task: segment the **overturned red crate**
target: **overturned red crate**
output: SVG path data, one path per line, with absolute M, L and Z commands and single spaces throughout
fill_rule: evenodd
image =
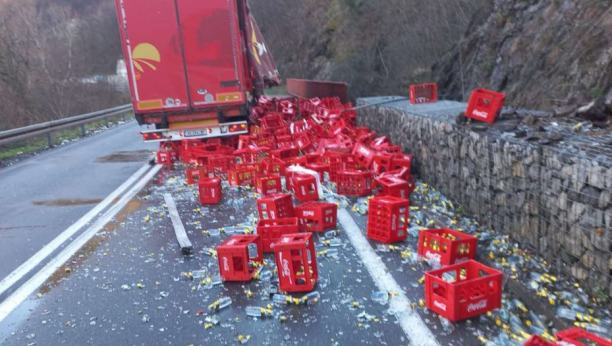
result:
M 161 149 L 157 151 L 157 163 L 163 165 L 173 165 L 177 159 L 177 155 L 175 151 L 161 150 Z
M 322 202 L 308 202 L 295 207 L 295 214 L 299 220 L 299 231 L 323 232 L 337 227 L 337 205 L 332 203 Z
M 352 153 L 355 158 L 355 161 L 364 167 L 370 167 L 376 153 L 373 149 L 366 145 L 361 143 L 357 143 L 354 147 Z
M 405 168 L 409 169 L 408 170 L 409 173 L 411 169 L 412 158 L 412 155 L 408 154 L 397 154 L 393 156 L 391 163 L 391 170 L 395 170 Z
M 388 196 L 370 198 L 369 205 L 367 231 L 367 237 L 384 243 L 391 243 L 405 240 L 407 236 L 407 231 L 409 220 L 409 200 Z
M 426 306 L 433 311 L 454 322 L 477 316 L 500 307 L 501 303 L 503 274 L 499 271 L 485 266 L 473 260 L 470 260 L 457 264 L 430 271 L 425 273 L 425 296 Z
M 216 156 L 212 156 L 208 158 L 208 171 L 217 177 L 225 177 L 234 166 L 234 157 L 227 155 L 218 155 Z
M 306 154 L 315 152 L 317 149 L 315 145 L 307 134 L 300 134 L 295 137 L 295 144 L 299 149 L 302 154 Z
M 218 178 L 201 178 L 199 184 L 198 182 L 199 197 L 201 204 L 216 204 L 220 203 L 222 196 L 222 189 L 221 180 Z
M 234 169 L 229 170 L 228 175 L 228 181 L 231 186 L 252 186 L 254 183 L 254 178 L 256 173 L 256 169 L 255 165 L 249 164 L 237 164 Z
M 282 192 L 281 179 L 279 175 L 273 174 L 263 175 L 256 176 L 255 181 L 255 188 L 257 193 L 264 195 L 276 194 Z
M 272 219 L 285 218 L 294 217 L 294 208 L 291 194 L 273 194 L 258 199 L 257 202 L 258 211 L 260 219 L 265 219 L 263 220 Z
M 318 271 L 313 238 L 311 233 L 299 233 L 282 236 L 274 245 L 275 258 L 278 269 L 279 283 L 279 290 L 285 292 L 305 292 L 312 291 L 316 285 L 318 278 Z
M 373 191 L 373 177 L 371 172 L 363 171 L 338 171 L 336 173 L 337 193 L 344 196 L 361 197 L 368 196 Z
M 293 192 L 296 199 L 300 202 L 305 202 L 317 200 L 319 199 L 319 195 L 316 177 L 310 174 L 294 173 L 291 177 L 291 188 Z
M 449 265 L 470 259 L 475 259 L 477 244 L 477 238 L 473 236 L 452 230 L 444 228 L 442 229 L 435 229 L 420 231 L 419 238 L 418 254 L 428 259 L 436 261 L 443 265 Z
M 207 167 L 203 166 L 202 167 L 188 168 L 186 171 L 186 175 L 188 184 L 190 185 L 198 183 L 202 178 L 207 178 L 208 176 L 208 171 Z
M 330 175 L 330 166 L 329 164 L 314 162 L 316 163 L 307 163 L 306 168 L 316 172 L 319 173 L 320 181 L 330 180 L 325 177 Z
M 426 103 L 430 103 L 437 102 L 438 98 L 438 89 L 436 83 L 427 83 L 425 84 L 416 84 L 410 86 L 410 100 L 411 104 Z
M 573 345 L 580 346 L 596 345 L 599 346 L 612 346 L 612 341 L 607 340 L 599 336 L 593 334 L 583 329 L 579 328 L 571 328 L 566 330 L 558 332 L 554 335 L 557 337 L 558 341 Z
M 505 100 L 505 94 L 492 91 L 480 88 L 474 90 L 471 95 L 465 114 L 466 117 L 489 123 L 493 123 L 496 117 L 502 110 Z
M 220 274 L 224 281 L 250 281 L 253 277 L 257 269 L 256 263 L 263 263 L 263 247 L 260 235 L 235 235 L 230 238 L 217 247 L 217 251 Z
M 382 153 L 378 153 L 374 156 L 370 166 L 373 173 L 379 175 L 388 171 L 392 170 L 392 163 L 393 155 L 388 153 L 384 153 L 380 152 Z
M 376 185 L 378 192 L 377 196 L 389 196 L 396 197 L 404 199 L 409 199 L 411 191 L 410 187 L 408 182 L 398 177 L 390 175 L 387 175 L 376 178 Z
M 281 219 L 265 220 L 259 220 L 256 231 L 261 236 L 263 245 L 263 252 L 274 252 L 273 244 L 284 235 L 298 233 L 298 218 L 279 218 Z

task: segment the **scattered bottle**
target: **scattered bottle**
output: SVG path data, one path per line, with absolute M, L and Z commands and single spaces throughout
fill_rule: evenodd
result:
M 217 237 L 220 236 L 221 231 L 218 229 L 210 229 L 212 230 L 208 230 L 208 234 L 211 236 Z
M 338 249 L 333 248 L 327 250 L 321 251 L 316 254 L 319 256 L 324 256 L 326 257 L 337 256 L 339 253 Z
M 200 279 L 205 277 L 206 275 L 206 270 L 195 270 L 197 271 L 193 271 L 192 274 L 193 279 Z
M 318 291 L 315 291 L 311 292 L 302 297 L 302 302 L 307 303 L 305 304 L 317 303 L 320 299 L 320 294 Z
M 248 248 L 248 253 L 250 258 L 257 258 L 259 254 L 258 253 L 258 249 L 257 244 L 251 243 L 253 244 L 249 244 L 247 248 Z
M 288 305 L 292 303 L 293 299 L 291 296 L 287 295 L 279 294 L 275 294 L 273 297 L 273 302 L 279 305 Z
M 232 304 L 232 299 L 229 297 L 223 297 L 208 306 L 209 310 L 214 311 L 218 311 L 228 307 Z
M 448 319 L 441 316 L 439 316 L 442 327 L 444 331 L 448 333 L 452 333 L 454 330 L 454 324 L 449 320 Z
M 342 246 L 342 242 L 340 239 L 334 238 L 332 239 L 325 240 L 321 243 L 324 245 L 331 247 L 338 247 Z
M 608 337 L 612 334 L 612 330 L 608 328 L 595 324 L 590 323 L 586 323 L 574 322 L 574 326 L 582 328 L 589 332 L 600 335 L 601 336 Z
M 388 292 L 382 291 L 373 291 L 371 294 L 371 300 L 380 304 L 383 305 L 387 303 L 389 299 L 389 295 Z
M 336 230 L 332 230 L 324 233 L 324 235 L 325 239 L 329 239 L 336 238 L 338 236 L 338 232 Z
M 246 308 L 246 312 L 247 316 L 254 317 L 267 317 L 272 316 L 272 309 L 270 308 L 267 309 L 262 307 L 249 306 Z
M 262 281 L 271 281 L 272 275 L 271 271 L 268 269 L 264 267 L 261 268 L 264 268 L 260 271 L 259 275 L 259 279 Z
M 204 254 L 210 256 L 214 258 L 216 258 L 217 254 L 217 251 L 215 249 L 209 248 L 204 248 L 203 251 Z

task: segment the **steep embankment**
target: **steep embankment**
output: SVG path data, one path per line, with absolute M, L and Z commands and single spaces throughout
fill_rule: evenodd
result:
M 574 104 L 583 104 L 602 97 L 612 98 L 612 0 L 495 0 L 492 12 L 482 24 L 469 27 L 466 35 L 454 49 L 433 66 L 433 77 L 439 84 L 442 97 L 461 100 L 464 90 L 467 98 L 471 89 L 478 87 L 486 87 L 506 93 L 510 104 L 527 107 L 545 109 L 555 105 Z

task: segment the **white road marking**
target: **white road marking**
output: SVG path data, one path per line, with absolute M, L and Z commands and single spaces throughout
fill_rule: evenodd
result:
M 72 242 L 63 249 L 57 256 L 53 258 L 38 272 L 4 301 L 0 305 L 0 323 L 16 308 L 36 290 L 83 246 L 119 212 L 124 208 L 127 204 L 148 182 L 162 167 L 162 165 L 156 165 L 139 181 L 114 205 L 98 219 L 85 231 Z
M 191 252 L 193 248 L 192 244 L 189 239 L 179 214 L 174 200 L 171 194 L 167 193 L 163 195 L 171 218 L 176 236 L 182 251 L 185 253 Z
M 150 166 L 146 164 L 135 173 L 126 181 L 108 196 L 100 203 L 59 235 L 11 273 L 0 281 L 0 295 L 2 294 L 31 271 L 86 225 L 101 212 L 107 208 L 118 197 L 143 175 Z
M 345 209 L 338 209 L 338 220 L 347 234 L 354 248 L 370 274 L 378 288 L 382 291 L 393 292 L 397 292 L 400 294 L 389 301 L 390 311 L 393 311 L 401 327 L 410 340 L 412 345 L 419 346 L 441 346 L 440 345 L 431 331 L 424 323 L 418 313 L 410 308 L 410 302 L 401 288 L 390 273 L 385 270 L 386 266 L 382 260 L 370 245 L 366 237 L 364 236 L 351 216 Z

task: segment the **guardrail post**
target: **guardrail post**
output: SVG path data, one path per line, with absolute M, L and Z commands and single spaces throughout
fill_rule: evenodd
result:
M 48 132 L 47 134 L 48 146 L 49 148 L 53 148 L 54 146 L 54 140 L 53 142 L 52 132 Z
M 104 118 L 105 122 L 105 125 L 108 129 L 109 127 L 109 122 L 108 117 L 106 117 Z
M 122 114 L 123 120 L 124 124 L 126 121 L 126 113 L 124 113 Z
M 81 127 L 82 133 L 82 137 L 85 137 L 86 135 L 86 128 L 84 124 L 82 124 Z

